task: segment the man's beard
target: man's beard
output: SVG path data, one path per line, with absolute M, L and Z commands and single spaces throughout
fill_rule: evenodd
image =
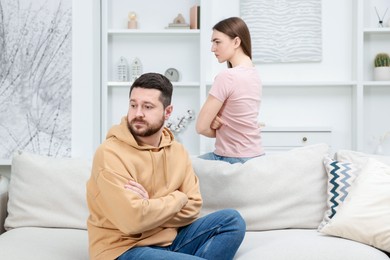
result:
M 134 118 L 131 122 L 127 122 L 128 128 L 131 133 L 135 138 L 136 136 L 143 137 L 147 137 L 152 135 L 158 132 L 163 126 L 165 122 L 165 120 L 163 116 L 162 118 L 158 123 L 154 124 L 149 124 L 148 122 L 143 120 L 144 119 Z M 134 124 L 137 122 L 142 122 L 146 128 L 147 129 L 138 129 L 134 127 Z

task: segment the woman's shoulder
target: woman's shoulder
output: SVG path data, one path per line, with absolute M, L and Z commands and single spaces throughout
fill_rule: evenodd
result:
M 239 78 L 240 76 L 245 77 L 249 76 L 250 75 L 259 75 L 258 71 L 256 67 L 248 67 L 242 66 L 238 66 L 233 68 L 228 68 L 221 71 L 217 74 L 216 78 L 225 78 L 229 79 Z
M 215 81 L 231 81 L 234 77 L 236 73 L 233 70 L 233 68 L 226 68 L 219 72 L 218 73 L 215 78 Z

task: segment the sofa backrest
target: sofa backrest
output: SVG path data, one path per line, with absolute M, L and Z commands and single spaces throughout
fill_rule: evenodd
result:
M 200 180 L 200 186 L 204 203 L 202 211 L 202 215 L 224 208 L 234 208 L 240 211 L 247 223 L 248 230 L 263 230 L 289 228 L 317 228 L 322 219 L 326 206 L 327 175 L 323 163 L 323 157 L 328 154 L 329 147 L 325 144 L 318 144 L 294 149 L 289 151 L 255 158 L 243 164 L 230 164 L 218 161 L 208 161 L 193 157 L 193 167 Z M 91 167 L 90 162 L 85 160 L 64 158 L 54 158 L 23 152 L 13 157 L 9 190 L 8 215 L 5 222 L 6 229 L 27 226 L 72 228 L 86 229 L 86 222 L 88 215 L 88 210 L 85 200 L 85 184 L 90 175 Z
M 322 219 L 326 209 L 327 189 L 327 176 L 323 162 L 324 157 L 328 155 L 329 147 L 325 144 L 316 144 L 276 154 L 267 155 L 252 159 L 243 164 L 231 164 L 220 161 L 210 161 L 197 158 L 192 159 L 194 169 L 200 181 L 200 186 L 204 203 L 202 211 L 203 215 L 224 208 L 233 208 L 238 210 L 246 221 L 247 229 L 252 231 L 291 228 L 317 228 Z

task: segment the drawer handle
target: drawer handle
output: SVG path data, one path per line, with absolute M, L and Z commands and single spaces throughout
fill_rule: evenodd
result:
M 302 140 L 304 142 L 308 141 L 307 140 L 307 137 L 303 137 Z

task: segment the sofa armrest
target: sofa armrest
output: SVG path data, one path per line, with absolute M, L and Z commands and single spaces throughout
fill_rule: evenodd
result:
M 1 234 L 5 231 L 4 226 L 5 219 L 7 215 L 7 211 L 8 195 L 8 186 L 9 182 L 7 178 L 3 176 L 0 175 L 0 234 Z

